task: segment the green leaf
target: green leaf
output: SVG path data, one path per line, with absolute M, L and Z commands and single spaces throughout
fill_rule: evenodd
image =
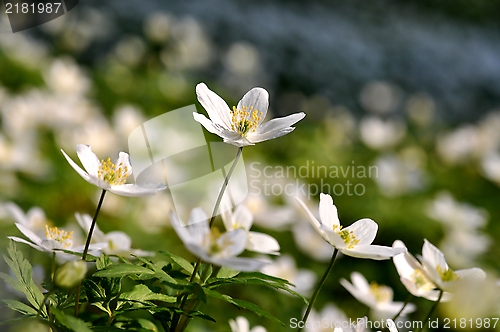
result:
M 231 278 L 236 276 L 241 272 L 236 270 L 235 270 L 222 266 L 219 270 L 216 276 L 216 278 L 220 278 L 222 279 L 227 278 Z
M 106 255 L 105 254 L 101 254 L 101 256 L 96 261 L 96 268 L 97 270 L 101 270 L 108 266 L 112 264 L 112 262 L 110 258 Z
M 206 294 L 214 298 L 228 302 L 238 307 L 246 309 L 251 311 L 262 317 L 265 317 L 274 321 L 284 326 L 286 325 L 275 317 L 266 311 L 254 304 L 250 302 L 238 299 L 233 298 L 228 295 L 222 294 L 213 290 L 209 289 L 205 289 Z
M 160 251 L 160 253 L 167 255 L 173 261 L 186 271 L 187 273 L 192 274 L 194 269 L 194 268 L 190 262 L 181 257 L 170 253 L 166 251 Z
M 32 267 L 28 260 L 24 259 L 22 252 L 17 249 L 12 239 L 7 250 L 9 257 L 4 256 L 4 259 L 10 268 L 14 276 L 14 277 L 4 273 L 0 273 L 0 278 L 4 279 L 6 283 L 14 289 L 24 294 L 29 302 L 36 311 L 40 307 L 44 300 L 44 296 L 33 280 L 32 277 Z M 47 317 L 47 313 L 44 305 L 41 312 L 41 317 Z
M 105 277 L 109 278 L 112 277 L 124 277 L 126 276 L 140 274 L 153 275 L 155 272 L 145 267 L 135 265 L 125 264 L 112 264 L 101 270 L 96 272 L 92 276 L 99 277 Z
M 2 300 L 7 306 L 13 310 L 25 315 L 35 315 L 36 317 L 37 311 L 35 309 L 19 301 L 15 300 L 7 299 Z
M 74 316 L 64 314 L 64 313 L 56 308 L 52 307 L 51 306 L 51 311 L 54 315 L 56 319 L 59 323 L 75 332 L 92 332 L 92 331 L 86 324 L 83 320 L 73 317 Z
M 118 299 L 117 310 L 121 309 L 125 304 L 131 304 L 131 308 L 132 307 L 136 308 L 143 307 L 145 303 L 148 306 L 154 305 L 151 301 L 160 301 L 170 303 L 175 303 L 177 299 L 176 297 L 165 295 L 166 294 L 155 293 L 145 285 L 136 285 L 131 291 L 122 293 Z
M 211 264 L 202 264 L 201 267 L 200 272 L 202 283 L 204 283 L 211 277 L 213 270 L 213 268 Z

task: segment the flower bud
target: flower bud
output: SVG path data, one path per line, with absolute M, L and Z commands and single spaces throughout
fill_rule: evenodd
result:
M 70 289 L 78 285 L 85 277 L 87 270 L 87 264 L 82 260 L 76 260 L 72 261 L 69 261 L 60 266 L 55 273 L 54 279 L 54 283 L 58 286 L 62 288 Z

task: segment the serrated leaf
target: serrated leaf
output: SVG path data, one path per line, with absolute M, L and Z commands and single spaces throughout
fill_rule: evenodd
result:
M 179 256 L 173 254 L 166 251 L 161 251 L 159 252 L 166 255 L 169 257 L 177 264 L 187 272 L 190 274 L 192 274 L 194 270 L 194 268 L 192 264 L 183 258 Z
M 211 264 L 203 264 L 201 267 L 200 272 L 202 283 L 205 283 L 211 277 L 213 270 L 213 268 Z
M 240 271 L 235 270 L 222 266 L 219 270 L 216 276 L 216 278 L 222 278 L 220 279 L 231 278 L 236 276 L 241 273 L 240 272 Z
M 111 259 L 106 255 L 105 254 L 101 254 L 101 256 L 96 261 L 96 268 L 97 270 L 101 270 L 113 263 L 112 262 Z
M 35 309 L 19 301 L 15 300 L 7 299 L 2 300 L 9 308 L 18 312 L 25 315 L 32 315 L 36 316 L 37 312 Z
M 126 276 L 140 274 L 153 275 L 155 272 L 148 268 L 136 265 L 124 264 L 113 264 L 108 266 L 104 269 L 96 272 L 92 276 L 99 277 L 113 278 L 116 277 L 124 277 Z
M 51 311 L 54 315 L 56 319 L 59 323 L 75 332 L 92 332 L 92 331 L 86 324 L 83 320 L 74 317 L 70 315 L 67 315 L 63 312 L 57 309 L 58 308 L 51 307 Z
M 0 278 L 4 279 L 12 288 L 24 294 L 31 305 L 37 310 L 42 304 L 44 300 L 44 296 L 40 290 L 36 285 L 32 278 L 32 267 L 28 260 L 24 259 L 22 252 L 17 249 L 12 239 L 7 250 L 9 257 L 4 256 L 4 259 L 10 268 L 14 276 L 14 277 L 4 273 L 0 273 Z M 43 307 L 41 313 L 41 317 L 47 317 L 47 313 L 45 307 Z
M 145 285 L 136 285 L 131 291 L 122 293 L 118 299 L 117 310 L 121 309 L 124 305 L 131 301 L 131 307 L 138 307 L 134 304 L 140 304 L 145 303 L 149 305 L 153 304 L 149 301 L 160 301 L 170 303 L 176 303 L 176 297 L 165 295 L 166 294 L 155 293 Z
M 238 307 L 246 309 L 251 311 L 262 317 L 265 317 L 285 326 L 285 324 L 275 317 L 269 313 L 258 306 L 250 302 L 238 299 L 235 299 L 228 295 L 220 293 L 210 289 L 205 289 L 206 294 L 211 297 L 225 301 L 237 306 Z

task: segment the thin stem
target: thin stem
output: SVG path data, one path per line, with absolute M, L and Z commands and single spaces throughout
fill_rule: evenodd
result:
M 82 256 L 82 260 L 86 262 L 86 259 L 91 240 L 92 236 L 101 207 L 106 193 L 106 190 L 103 189 L 92 221 L 89 231 L 84 249 Z M 78 318 L 79 303 L 81 292 L 81 287 L 82 283 L 81 281 L 77 288 L 76 293 L 74 312 L 74 316 Z
M 55 271 L 56 265 L 56 261 L 55 263 L 56 258 L 56 254 L 55 250 L 52 254 L 51 271 L 51 277 L 53 284 L 54 282 Z
M 307 309 L 301 321 L 305 324 L 310 313 L 312 309 L 318 295 L 329 274 L 333 267 L 338 253 L 338 250 L 335 248 L 330 262 L 328 267 L 316 288 L 307 308 Z M 303 327 L 299 327 L 298 332 L 302 331 Z
M 433 313 L 437 307 L 441 299 L 443 294 L 443 290 L 440 290 L 440 292 L 438 298 L 434 303 L 426 317 L 423 321 L 422 323 L 422 327 L 420 328 L 418 332 L 421 332 L 423 329 L 426 322 L 428 322 L 428 321 Z
M 393 323 L 394 322 L 396 322 L 396 320 L 402 313 L 406 307 L 410 302 L 413 298 L 414 297 L 413 294 L 410 293 L 407 298 L 399 312 L 392 318 Z M 386 326 L 383 331 L 389 331 L 389 328 Z
M 225 178 L 218 195 L 211 217 L 209 221 L 209 228 L 211 228 L 216 216 L 222 200 L 223 196 L 228 185 L 229 181 L 236 166 L 242 153 L 243 147 L 239 147 L 237 153 L 229 171 Z M 179 321 L 181 318 L 179 314 L 175 313 L 173 317 L 171 326 L 170 331 L 174 332 L 177 329 Z M 202 260 L 198 259 L 196 263 L 189 281 L 191 284 L 195 278 L 201 264 Z M 182 310 L 186 303 L 188 295 L 186 293 L 183 297 L 179 308 Z M 181 331 L 185 328 L 187 324 L 182 324 L 178 327 L 182 328 L 179 330 Z

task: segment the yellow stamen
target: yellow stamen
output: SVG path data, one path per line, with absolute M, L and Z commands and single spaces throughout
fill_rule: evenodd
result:
M 213 227 L 210 231 L 210 232 L 205 239 L 205 246 L 209 248 L 208 249 L 209 253 L 213 254 L 217 254 L 221 252 L 228 246 L 232 244 L 232 242 L 228 239 L 222 243 L 218 241 L 222 234 L 217 227 Z
M 342 239 L 347 246 L 347 249 L 352 249 L 361 241 L 356 238 L 356 237 L 352 231 L 349 231 L 345 229 L 342 229 L 342 226 L 334 225 L 333 227 L 333 231 L 335 231 Z
M 447 282 L 454 281 L 460 279 L 460 278 L 453 270 L 448 268 L 447 270 L 443 269 L 441 266 L 437 266 L 437 268 L 436 269 L 442 280 L 442 281 Z
M 56 227 L 49 228 L 46 224 L 46 237 L 47 239 L 51 239 L 58 242 L 62 244 L 65 249 L 71 248 L 73 244 L 72 235 L 73 237 L 73 231 L 67 232 L 63 230 L 60 230 Z
M 418 289 L 423 289 L 421 290 L 428 291 L 433 289 L 436 287 L 426 276 L 420 269 L 415 269 L 411 275 L 410 277 L 413 282 L 414 282 Z
M 231 122 L 231 129 L 237 132 L 240 136 L 245 137 L 251 132 L 254 132 L 259 124 L 263 115 L 263 112 L 260 112 L 252 107 L 243 106 L 242 109 L 237 109 L 234 105 L 231 112 L 232 116 Z
M 385 302 L 389 302 L 392 300 L 393 294 L 392 289 L 387 286 L 383 285 L 380 285 L 375 282 L 371 282 L 370 285 L 370 292 L 374 295 L 376 300 L 378 303 Z
M 128 174 L 129 170 L 128 166 L 124 166 L 121 162 L 117 165 L 113 164 L 109 158 L 106 161 L 101 159 L 101 164 L 98 170 L 98 178 L 112 185 L 121 185 L 125 183 L 129 175 Z

